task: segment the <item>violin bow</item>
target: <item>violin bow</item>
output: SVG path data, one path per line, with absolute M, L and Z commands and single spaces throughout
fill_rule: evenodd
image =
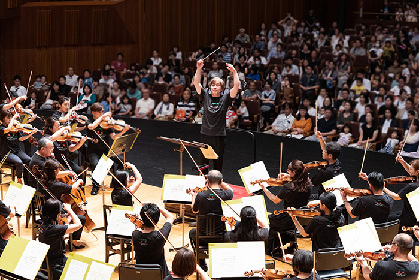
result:
M 312 279 L 317 279 L 315 278 L 316 274 L 316 252 L 313 252 L 313 275 Z
M 283 255 L 284 263 L 285 261 L 285 253 L 283 244 L 281 236 L 281 235 L 278 231 L 278 237 L 280 242 L 281 250 Z
M 200 174 L 200 176 L 204 176 L 204 175 L 200 169 L 196 162 L 190 153 L 183 141 L 184 140 L 179 139 L 179 140 L 184 148 L 195 165 L 198 170 Z M 221 201 L 225 203 L 234 213 L 235 214 L 239 217 L 241 216 L 225 201 L 208 185 L 210 184 L 207 184 L 208 189 Z
M 148 218 L 155 228 L 157 228 L 157 229 L 161 235 L 165 240 L 172 248 L 176 253 L 177 251 L 177 250 L 174 246 L 169 240 L 169 239 L 165 237 L 161 230 L 149 215 L 146 211 L 144 213 L 147 218 Z M 143 204 L 127 187 L 118 179 L 116 177 L 113 173 L 109 171 L 109 173 L 127 192 L 142 205 Z
M 58 200 L 56 196 L 43 184 L 40 180 L 30 169 L 26 164 L 23 165 L 25 168 L 36 180 L 51 197 L 57 200 Z
M 367 148 L 368 148 L 369 138 L 367 138 L 367 141 L 365 146 L 363 158 L 361 168 L 360 173 L 362 173 L 363 168 L 366 156 Z
M 317 99 L 315 102 L 315 126 L 317 132 L 318 113 L 318 110 Z
M 4 83 L 4 86 L 9 98 L 10 102 L 11 104 L 12 102 L 12 98 L 8 89 L 6 83 Z M 16 108 L 13 106 L 12 107 L 14 110 L 16 115 L 17 112 Z
M 27 96 L 30 85 L 30 83 L 32 75 L 32 71 L 31 69 L 30 74 L 28 82 L 28 85 L 26 91 L 26 97 L 29 97 Z
M 283 159 L 282 161 L 283 157 L 282 159 L 283 155 L 283 142 L 281 142 L 280 145 L 280 161 L 279 174 L 281 174 L 282 170 L 282 163 Z
M 410 123 L 409 130 L 408 129 L 407 133 L 404 137 L 404 139 L 403 144 L 396 157 L 396 159 L 395 163 L 397 163 L 397 157 L 400 156 L 402 151 L 403 151 L 406 141 L 407 135 L 408 135 L 410 130 L 412 126 L 414 121 L 412 119 L 411 125 Z
M 125 168 L 125 162 L 124 162 L 120 159 L 119 155 L 117 155 L 111 147 L 106 142 L 96 131 L 97 130 L 93 130 L 98 137 L 98 138 L 102 140 L 109 149 L 118 159 L 123 165 Z

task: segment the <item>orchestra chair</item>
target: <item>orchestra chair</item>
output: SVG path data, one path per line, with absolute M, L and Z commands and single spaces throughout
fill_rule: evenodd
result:
M 375 226 L 379 239 L 382 245 L 388 244 L 392 242 L 393 238 L 399 233 L 399 220 L 397 219 L 398 220 L 390 221 L 385 223 L 377 224 Z
M 315 267 L 317 273 L 321 279 L 327 279 L 344 278 L 351 279 L 351 275 L 346 273 L 343 269 L 347 267 L 352 266 L 352 261 L 345 258 L 345 252 L 342 246 L 341 248 L 333 248 L 321 249 L 317 252 L 314 253 L 316 254 L 315 259 L 316 260 Z
M 105 235 L 105 262 L 108 263 L 109 261 L 109 257 L 116 254 L 120 255 L 120 262 L 122 263 L 133 259 L 134 255 L 135 254 L 131 254 L 133 246 L 132 241 L 132 237 L 127 237 L 115 235 L 109 235 L 105 232 L 108 225 L 108 217 L 113 206 L 108 205 L 104 205 L 103 208 L 104 219 Z
M 123 263 L 119 263 L 119 280 L 147 280 L 151 279 L 156 280 L 163 280 L 163 273 L 162 269 L 159 264 L 139 264 Z
M 44 261 L 46 265 L 46 268 L 44 268 L 41 264 L 41 267 L 38 272 L 36 277 L 34 278 L 37 279 L 43 279 L 48 280 L 53 278 L 53 271 L 51 271 L 51 267 L 49 265 L 48 258 L 46 255 Z
M 7 168 L 11 170 L 11 180 L 15 181 L 16 179 L 16 168 L 15 164 L 5 161 L 1 167 L 0 175 L 0 183 L 1 185 L 2 183 L 3 176 L 1 176 L 2 175 L 5 175 L 4 169 Z
M 205 215 L 197 215 L 196 224 L 196 242 L 195 246 L 196 258 L 198 264 L 200 259 L 205 259 L 209 258 L 208 243 L 220 243 L 224 242 L 224 235 L 216 235 L 216 226 L 220 224 L 221 219 L 221 215 L 211 214 Z M 205 225 L 204 232 L 200 232 L 200 226 L 201 224 Z M 206 241 L 204 245 L 199 245 L 201 241 Z M 199 279 L 199 275 L 200 274 L 196 273 L 196 279 Z

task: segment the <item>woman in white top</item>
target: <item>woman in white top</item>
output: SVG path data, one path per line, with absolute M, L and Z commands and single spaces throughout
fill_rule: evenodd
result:
M 369 102 L 369 97 L 368 93 L 364 92 L 362 92 L 359 97 L 358 100 L 359 101 L 356 106 L 354 110 L 355 113 L 358 113 L 358 121 L 361 117 L 361 116 L 365 115 L 365 107 Z
M 403 143 L 405 145 L 401 154 L 402 156 L 406 156 L 418 158 L 419 156 L 418 150 L 419 142 L 419 131 L 418 133 L 419 122 L 416 118 L 410 126 L 408 131 L 406 131 L 405 136 L 405 140 L 401 141 L 400 143 L 403 147 Z
M 157 50 L 155 50 L 157 49 L 153 50 L 152 57 L 150 58 L 153 63 L 154 66 L 158 66 L 162 63 L 162 59 L 159 56 L 159 54 Z
M 174 114 L 174 104 L 169 101 L 169 94 L 167 93 L 163 93 L 162 97 L 162 101 L 158 104 L 154 110 L 154 113 L 157 119 L 162 118 L 164 118 L 168 116 L 173 116 Z

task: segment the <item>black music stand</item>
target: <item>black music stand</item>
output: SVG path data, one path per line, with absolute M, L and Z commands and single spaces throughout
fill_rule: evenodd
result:
M 122 136 L 114 140 L 110 149 L 107 156 L 110 157 L 117 156 L 121 154 L 123 154 L 123 161 L 125 164 L 125 156 L 126 152 L 132 149 L 135 142 L 140 132 L 136 132 L 136 133 L 129 134 L 124 136 Z

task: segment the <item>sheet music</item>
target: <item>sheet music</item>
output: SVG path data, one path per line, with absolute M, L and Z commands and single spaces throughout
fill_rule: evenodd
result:
M 29 186 L 25 185 L 21 186 L 21 188 L 17 187 L 20 185 L 12 181 L 9 187 L 3 202 L 11 209 L 14 209 L 16 206 L 16 213 L 21 216 L 25 215 L 28 208 L 31 202 L 35 192 L 35 189 Z
M 104 280 L 110 279 L 114 270 L 114 267 L 112 266 L 93 261 L 90 266 L 86 276 L 85 280 L 95 280 L 99 279 Z
M 73 259 L 69 259 L 70 262 L 67 271 L 60 279 L 61 280 L 83 280 L 87 270 L 89 264 L 88 264 L 84 262 Z
M 346 178 L 344 174 L 342 173 L 327 181 L 323 183 L 322 184 L 325 189 L 328 188 L 350 188 L 350 185 Z M 338 206 L 342 206 L 340 205 L 344 204 L 342 197 L 339 190 L 338 189 L 332 191 L 336 198 L 336 205 Z M 354 197 L 347 197 L 347 201 L 351 201 L 356 198 Z
M 265 246 L 264 242 L 258 241 L 256 242 L 238 242 L 238 254 L 240 266 L 239 265 L 240 272 L 239 270 L 239 275 L 243 276 L 245 271 L 254 270 L 259 270 L 265 267 Z
M 209 264 L 211 267 L 211 273 L 210 278 L 233 277 L 238 276 L 235 268 L 239 267 L 240 265 L 237 255 L 237 253 L 234 249 L 230 248 L 215 248 L 211 250 L 211 258 Z
M 13 273 L 28 279 L 34 279 L 49 249 L 49 245 L 44 244 L 40 242 L 31 240 L 27 245 Z
M 186 193 L 187 187 L 185 179 L 165 179 L 164 184 L 165 184 L 163 192 L 163 201 L 172 201 L 187 202 L 192 203 L 192 195 Z
M 100 183 L 101 185 L 105 178 L 113 164 L 113 161 L 109 158 L 108 158 L 104 155 L 102 155 L 95 169 L 92 174 L 92 177 L 99 185 Z
M 406 196 L 411 206 L 417 220 L 419 221 L 419 190 L 417 189 L 407 194 Z
M 244 168 L 238 171 L 241 176 L 242 180 L 248 191 L 248 193 L 253 193 L 261 189 L 261 188 L 258 184 L 252 185 L 251 182 L 261 179 L 269 179 L 270 177 L 265 165 L 263 161 L 259 161 L 250 165 L 248 168 Z M 263 184 L 267 187 L 268 185 L 265 181 Z
M 108 225 L 106 231 L 107 235 L 118 235 L 130 237 L 132 236 L 132 232 L 135 230 L 135 226 L 129 219 L 125 217 L 125 213 L 133 214 L 133 211 L 126 210 L 112 209 L 108 219 Z
M 338 232 L 345 250 L 345 253 L 352 253 L 361 250 L 369 252 L 373 252 L 381 249 L 381 244 L 378 237 L 374 224 L 371 218 L 367 218 L 356 222 L 352 224 L 338 228 Z

